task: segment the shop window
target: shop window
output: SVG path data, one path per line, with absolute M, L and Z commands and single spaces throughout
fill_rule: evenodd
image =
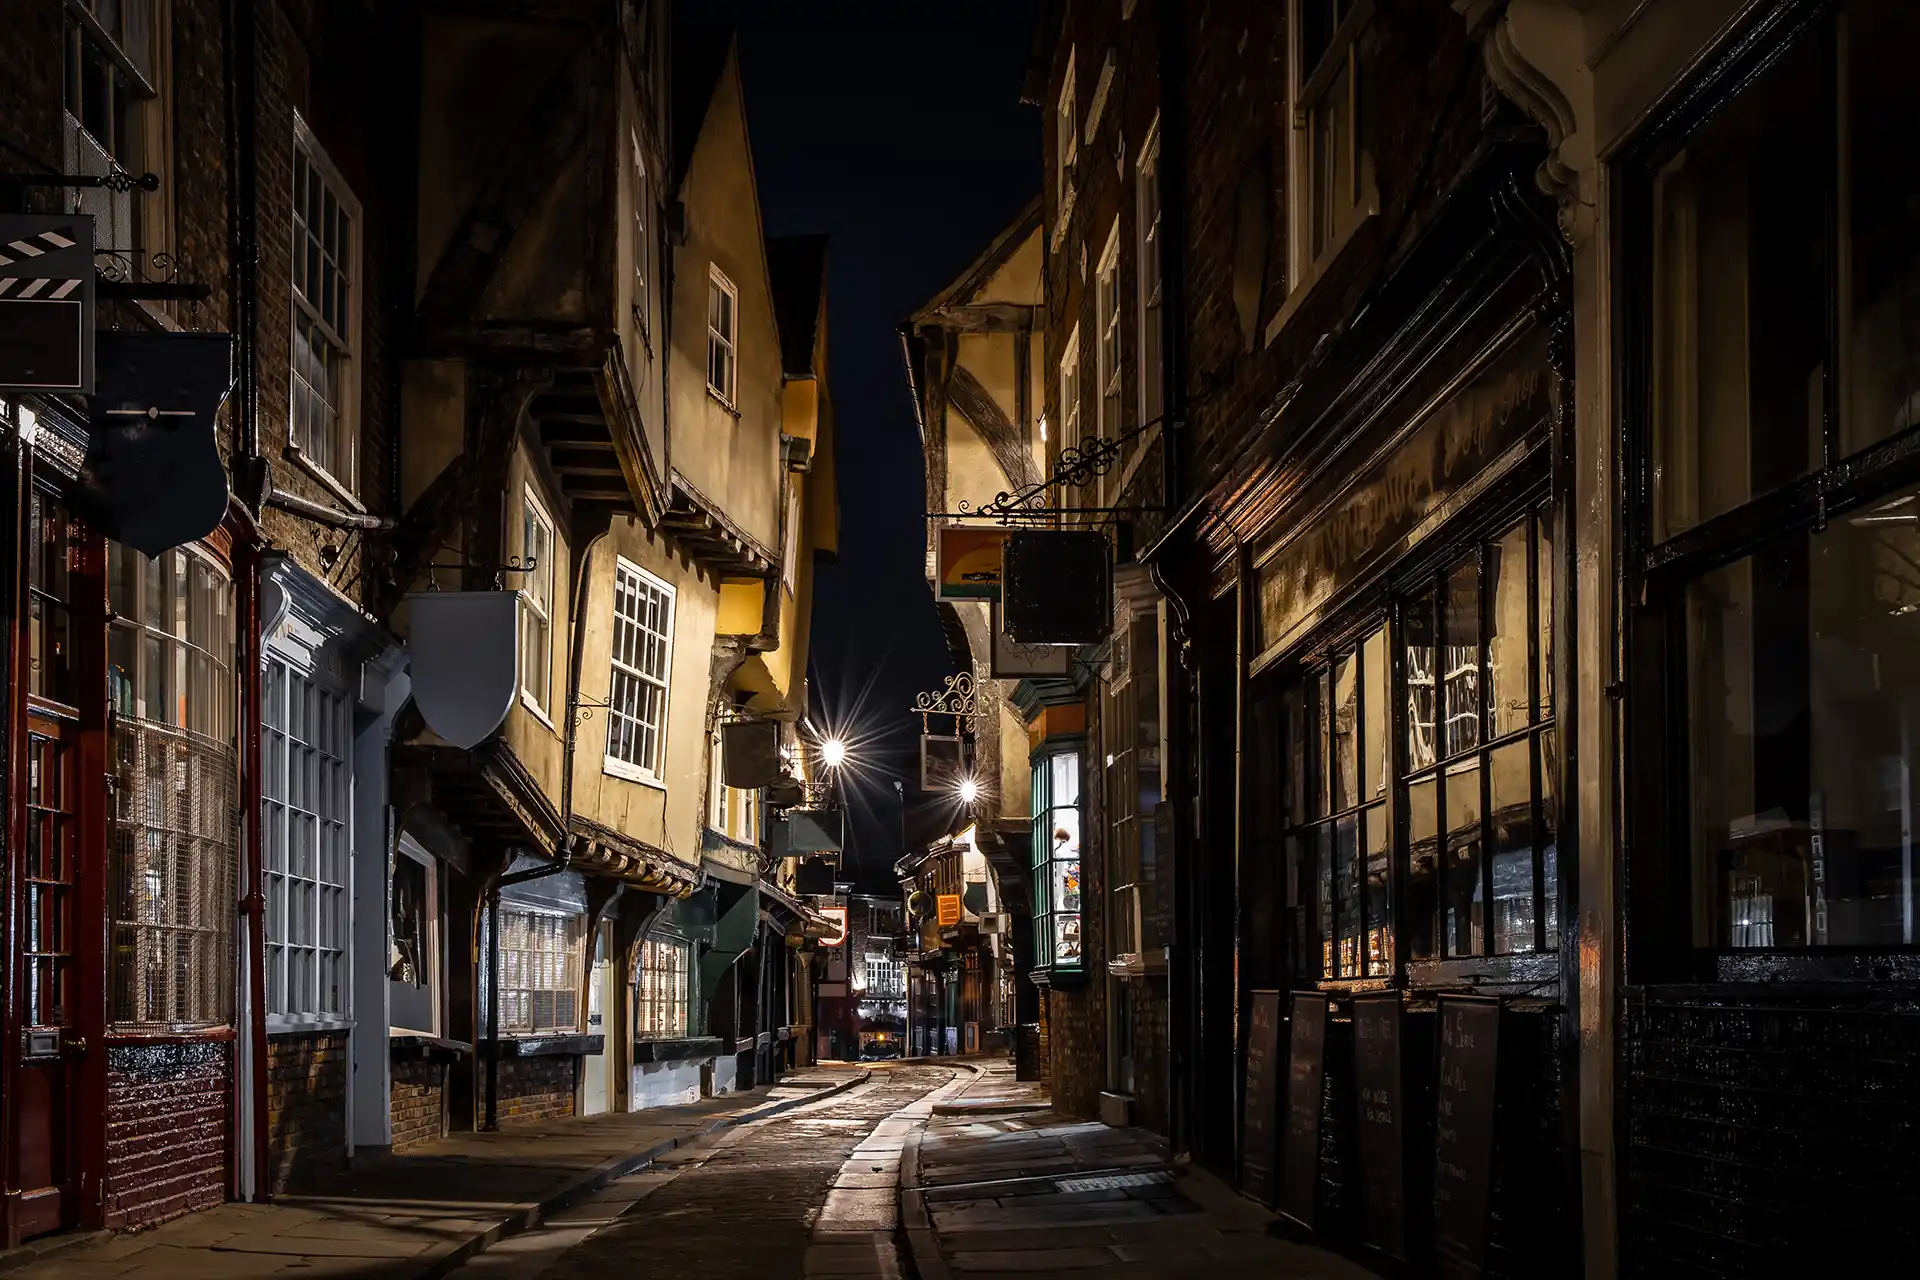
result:
M 691 945 L 687 942 L 669 938 L 650 938 L 644 942 L 634 985 L 635 1034 L 642 1038 L 683 1038 L 690 1035 L 691 989 Z
M 1157 907 L 1160 899 L 1153 819 L 1161 797 L 1157 613 L 1150 608 L 1144 613 L 1130 613 L 1111 643 L 1101 724 L 1108 834 L 1107 850 L 1110 956 L 1143 964 L 1165 942 Z
M 268 1017 L 290 1023 L 343 1019 L 348 1013 L 348 882 L 350 853 L 352 721 L 350 700 L 342 693 L 269 655 L 262 683 L 262 844 L 266 901 L 265 973 Z
M 1033 828 L 1035 965 L 1044 969 L 1076 971 L 1082 967 L 1081 810 L 1081 756 L 1078 748 L 1042 754 L 1033 760 L 1031 787 Z M 942 892 L 960 892 L 956 883 Z
M 1430 576 L 1397 600 L 1394 626 L 1378 626 L 1310 665 L 1280 696 L 1286 757 L 1281 801 L 1288 863 L 1300 885 L 1298 927 L 1309 940 L 1308 965 L 1328 979 L 1383 978 L 1395 972 L 1397 937 L 1411 961 L 1528 953 L 1557 946 L 1555 763 L 1548 668 L 1550 661 L 1551 548 L 1544 511 L 1527 517 Z M 1406 883 L 1405 917 L 1396 930 L 1389 862 L 1397 859 Z M 1404 835 L 1395 837 L 1395 810 L 1405 812 Z M 1396 696 L 1402 709 L 1398 730 L 1391 727 Z M 1390 659 L 1397 648 L 1398 686 Z
M 27 579 L 28 609 L 28 692 L 37 698 L 71 707 L 77 699 L 73 667 L 72 575 L 77 529 L 75 521 L 56 497 L 36 485 L 31 490 L 28 522 Z
M 668 584 L 622 559 L 616 565 L 610 687 L 605 769 L 616 775 L 655 782 L 664 781 L 664 754 L 672 643 L 674 591 Z
M 580 1028 L 579 1008 L 584 930 L 583 915 L 502 903 L 499 912 L 499 1028 L 502 1035 L 527 1035 L 577 1032 Z
M 186 1027 L 219 1025 L 231 1018 L 232 964 L 231 928 L 236 895 L 237 765 L 234 744 L 233 620 L 227 572 L 198 550 L 180 548 L 152 558 L 109 544 L 109 700 L 114 712 L 111 748 L 113 821 L 109 853 L 109 912 L 112 930 L 110 1017 L 121 1026 Z
M 1655 498 L 1640 533 L 1647 597 L 1672 660 L 1636 663 L 1634 693 L 1685 711 L 1685 742 L 1664 774 L 1638 773 L 1636 785 L 1667 788 L 1666 831 L 1685 856 L 1692 917 L 1672 930 L 1711 950 L 1908 947 L 1916 942 L 1911 790 L 1920 671 L 1912 657 L 1920 628 L 1920 493 L 1898 467 L 1920 428 L 1920 141 L 1908 124 L 1920 106 L 1907 52 L 1920 42 L 1920 10 L 1899 0 L 1857 0 L 1836 6 L 1692 135 L 1651 148 L 1631 205 L 1642 238 L 1650 375 L 1642 404 Z
M 438 1018 L 437 988 L 439 972 L 438 930 L 439 922 L 436 868 L 434 859 L 403 834 L 393 865 L 389 902 L 391 917 L 391 949 L 389 957 L 390 1019 L 391 1028 L 429 1035 L 437 1034 Z

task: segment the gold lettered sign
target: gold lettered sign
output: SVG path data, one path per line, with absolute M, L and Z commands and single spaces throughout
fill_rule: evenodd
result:
M 943 927 L 960 924 L 962 916 L 962 900 L 960 895 L 939 895 L 937 899 L 937 917 L 939 925 Z

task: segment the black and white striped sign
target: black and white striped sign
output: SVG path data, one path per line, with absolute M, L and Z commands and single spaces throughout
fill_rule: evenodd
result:
M 0 388 L 52 390 L 91 394 L 94 389 L 94 329 L 95 279 L 93 219 L 83 215 L 0 215 Z
M 78 247 L 67 227 L 20 237 L 0 246 L 0 298 L 28 299 L 42 297 L 50 301 L 64 299 L 84 284 L 85 276 L 56 277 L 36 276 L 23 278 L 13 273 L 17 265 L 28 264 L 21 269 L 30 269 L 34 260 Z

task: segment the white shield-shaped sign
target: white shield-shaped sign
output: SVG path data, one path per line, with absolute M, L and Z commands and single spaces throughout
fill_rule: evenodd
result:
M 431 730 L 454 747 L 468 750 L 492 734 L 503 722 L 513 702 L 518 679 L 519 593 L 514 591 L 426 592 L 409 596 L 410 631 L 409 642 L 413 699 Z

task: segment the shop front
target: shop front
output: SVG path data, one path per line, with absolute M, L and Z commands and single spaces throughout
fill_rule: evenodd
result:
M 1200 625 L 1199 709 L 1202 825 L 1237 838 L 1204 842 L 1187 871 L 1183 924 L 1236 939 L 1234 951 L 1201 947 L 1198 1126 L 1213 1160 L 1231 1154 L 1243 1188 L 1314 1239 L 1422 1268 L 1438 1261 L 1471 1274 L 1555 1275 L 1569 1262 L 1578 1200 L 1567 1123 L 1572 1091 L 1565 866 L 1557 841 L 1564 766 L 1555 731 L 1566 688 L 1558 636 L 1567 549 L 1555 466 L 1561 390 L 1554 370 L 1557 260 L 1523 232 L 1534 213 L 1515 173 L 1491 162 L 1475 174 L 1324 373 L 1289 409 L 1295 427 L 1254 479 L 1199 522 L 1194 542 L 1214 552 Z

